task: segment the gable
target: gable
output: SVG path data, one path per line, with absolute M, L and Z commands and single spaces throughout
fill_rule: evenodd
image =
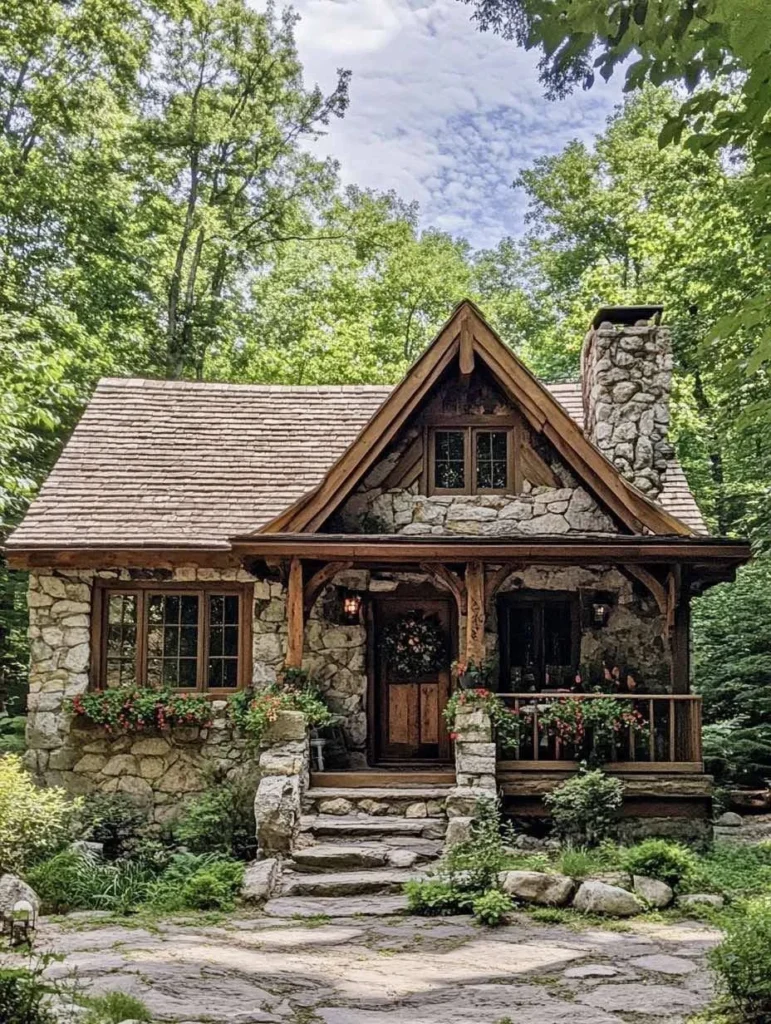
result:
M 690 535 L 691 529 L 633 487 L 586 438 L 561 405 L 502 342 L 472 303 L 462 302 L 441 331 L 344 454 L 327 473 L 317 488 L 273 521 L 262 532 L 316 532 L 340 510 L 365 476 L 369 474 L 416 414 L 422 412 L 435 397 L 435 390 L 451 368 L 457 368 L 462 379 L 469 379 L 480 372 L 479 365 L 493 378 L 495 385 L 534 433 L 545 438 L 602 510 L 612 516 L 626 533 Z
M 341 507 L 323 525 L 320 532 L 373 534 L 495 536 L 570 534 L 618 534 L 619 526 L 581 485 L 554 447 L 542 436 L 533 431 L 513 401 L 504 394 L 488 369 L 479 365 L 472 375 L 465 376 L 451 365 L 424 404 L 408 422 Z M 439 436 L 447 436 L 447 431 L 469 442 L 494 434 L 506 444 L 509 459 L 499 467 L 507 482 L 497 493 L 451 494 L 438 493 L 431 485 L 436 468 L 433 456 Z

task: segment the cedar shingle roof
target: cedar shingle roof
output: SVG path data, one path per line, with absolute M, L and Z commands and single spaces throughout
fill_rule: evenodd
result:
M 107 378 L 101 381 L 66 447 L 25 518 L 9 540 L 8 549 L 101 546 L 148 547 L 166 545 L 227 548 L 227 538 L 257 530 L 315 486 L 392 391 L 386 386 L 291 387 Z M 707 531 L 679 464 L 673 463 L 667 474 L 660 504 L 698 532 Z M 580 425 L 583 416 L 579 383 L 550 385 L 550 390 Z

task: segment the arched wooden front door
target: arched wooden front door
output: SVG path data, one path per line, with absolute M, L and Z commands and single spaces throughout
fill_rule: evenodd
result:
M 371 760 L 378 764 L 450 762 L 451 745 L 442 712 L 450 695 L 450 663 L 453 656 L 454 606 L 450 598 L 411 598 L 383 596 L 375 599 L 370 634 L 371 666 L 372 678 L 369 723 Z M 382 644 L 383 632 L 390 623 L 412 611 L 419 611 L 425 616 L 436 617 L 444 629 L 447 640 L 447 653 L 445 662 L 439 671 L 419 678 L 399 678 L 390 665 Z

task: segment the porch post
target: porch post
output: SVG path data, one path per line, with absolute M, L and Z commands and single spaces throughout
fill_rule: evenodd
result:
M 288 631 L 285 664 L 286 668 L 302 668 L 304 641 L 303 569 L 301 560 L 297 557 L 293 557 L 290 564 L 287 595 L 287 623 Z
M 465 659 L 467 663 L 472 661 L 479 664 L 484 660 L 485 650 L 484 638 L 485 622 L 485 587 L 484 566 L 481 561 L 470 561 L 466 567 L 466 593 L 467 597 L 466 634 L 466 646 Z

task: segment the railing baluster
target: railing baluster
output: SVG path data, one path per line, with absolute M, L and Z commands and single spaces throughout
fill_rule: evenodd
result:
M 669 762 L 676 762 L 676 725 L 675 702 L 673 698 L 670 698 L 669 702 Z
M 538 711 L 538 707 L 537 703 L 534 703 L 533 720 L 533 759 L 538 762 L 539 758 L 539 753 L 540 741 L 539 732 Z
M 655 761 L 655 725 L 654 702 L 652 698 L 649 701 L 649 759 L 651 762 Z

